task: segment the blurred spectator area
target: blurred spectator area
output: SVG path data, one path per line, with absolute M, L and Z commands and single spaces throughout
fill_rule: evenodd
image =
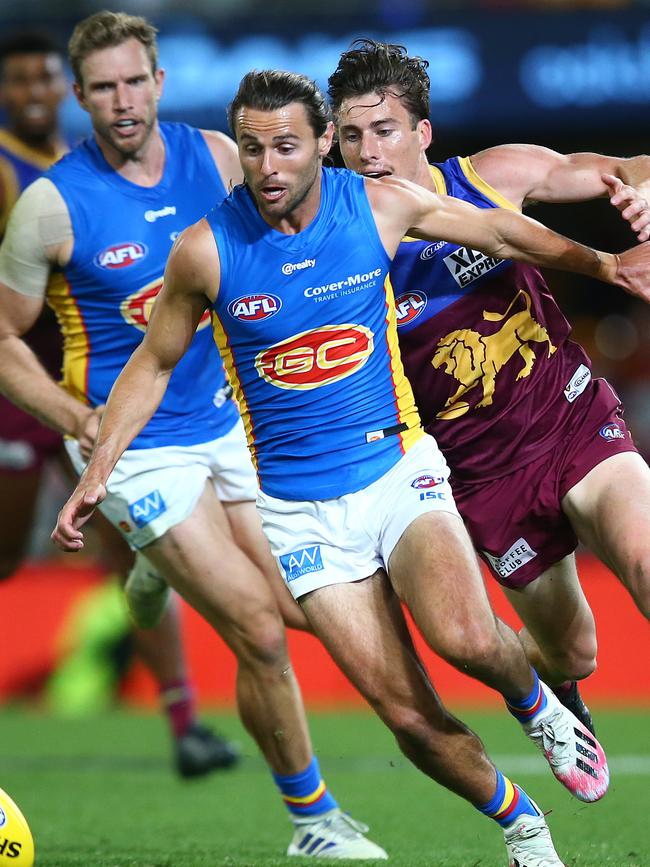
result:
M 185 0 L 181 6 L 174 0 L 125 0 L 115 7 L 101 0 L 61 0 L 57 5 L 43 0 L 0 0 L 1 33 L 39 26 L 58 36 L 64 46 L 76 20 L 107 6 L 147 16 L 159 26 L 161 63 L 168 70 L 161 116 L 205 127 L 226 129 L 225 110 L 242 75 L 251 68 L 284 68 L 304 72 L 324 85 L 340 54 L 359 35 L 399 42 L 430 60 L 432 117 L 436 138 L 431 159 L 470 154 L 494 144 L 516 141 L 540 143 L 563 152 L 592 151 L 625 156 L 648 151 L 650 135 L 650 0 L 418 0 L 331 0 L 323 4 L 293 0 Z M 613 288 L 581 278 L 549 273 L 549 279 L 574 327 L 574 334 L 592 356 L 596 373 L 607 376 L 626 401 L 628 423 L 647 457 L 650 450 L 650 309 Z M 536 206 L 529 214 L 571 237 L 616 253 L 635 242 L 606 200 L 577 206 Z M 70 97 L 64 108 L 65 129 L 72 142 L 89 130 L 85 116 Z

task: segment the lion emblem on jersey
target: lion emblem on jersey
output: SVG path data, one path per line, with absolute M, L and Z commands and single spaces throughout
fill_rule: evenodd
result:
M 437 369 L 444 367 L 446 373 L 454 377 L 460 384 L 456 392 L 447 400 L 444 408 L 437 414 L 437 418 L 448 420 L 460 417 L 469 411 L 471 405 L 465 400 L 460 400 L 472 389 L 482 387 L 482 399 L 475 404 L 475 408 L 487 407 L 493 403 L 497 374 L 517 352 L 524 362 L 516 377 L 516 382 L 530 375 L 536 360 L 535 350 L 530 344 L 537 343 L 546 344 L 549 358 L 556 350 L 546 329 L 534 320 L 530 312 L 531 298 L 526 291 L 520 290 L 503 314 L 483 311 L 484 321 L 504 323 L 495 334 L 485 335 L 471 329 L 460 329 L 445 335 L 438 343 L 431 364 Z M 525 302 L 525 309 L 510 315 L 512 309 L 521 296 Z

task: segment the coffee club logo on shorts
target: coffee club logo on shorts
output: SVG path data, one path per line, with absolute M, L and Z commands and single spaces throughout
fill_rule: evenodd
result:
M 136 264 L 147 256 L 148 250 L 144 244 L 137 242 L 123 242 L 123 243 L 112 245 L 97 253 L 94 258 L 94 264 L 98 267 L 109 270 L 121 269 Z
M 331 384 L 355 373 L 363 367 L 374 350 L 373 332 L 364 326 L 351 324 L 325 326 L 300 333 L 284 340 L 257 354 L 255 361 L 255 366 L 260 377 L 275 386 L 285 389 L 308 390 Z
M 608 423 L 599 429 L 599 435 L 607 441 L 611 441 L 623 439 L 625 438 L 625 434 L 619 425 L 615 423 Z
M 427 298 L 425 294 L 419 291 L 410 291 L 399 296 L 395 299 L 396 319 L 398 327 L 403 327 L 419 317 L 424 310 L 427 304 Z
M 120 312 L 125 321 L 145 333 L 150 317 L 152 308 L 155 300 L 162 288 L 163 282 L 162 277 L 158 277 L 124 299 L 120 306 Z M 197 330 L 202 329 L 209 325 L 211 320 L 210 314 L 207 310 L 201 318 Z
M 232 301 L 228 306 L 228 312 L 232 318 L 242 321 L 260 321 L 269 318 L 279 312 L 282 306 L 282 301 L 278 296 L 270 294 L 250 294 L 238 298 Z

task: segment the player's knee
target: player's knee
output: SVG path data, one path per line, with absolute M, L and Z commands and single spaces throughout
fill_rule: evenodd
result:
M 484 628 L 477 625 L 448 631 L 444 639 L 444 643 L 439 651 L 445 660 L 456 668 L 468 672 L 485 669 L 497 664 L 502 657 L 503 642 L 496 629 L 487 624 Z
M 286 636 L 282 622 L 277 612 L 270 612 L 262 611 L 248 619 L 245 627 L 238 630 L 238 634 L 235 644 L 235 651 L 241 663 L 254 667 L 280 668 L 287 662 L 287 653 Z

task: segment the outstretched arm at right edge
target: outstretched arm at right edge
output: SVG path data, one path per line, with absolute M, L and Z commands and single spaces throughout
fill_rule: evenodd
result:
M 107 480 L 123 452 L 152 417 L 164 396 L 171 374 L 189 346 L 202 316 L 210 303 L 209 286 L 219 283 L 219 265 L 217 249 L 207 225 L 202 221 L 183 232 L 174 245 L 166 268 L 163 287 L 155 303 L 144 340 L 134 352 L 115 382 L 106 405 L 92 455 L 75 489 L 59 515 L 52 539 L 63 550 L 73 552 L 83 548 L 82 527 L 105 496 Z

